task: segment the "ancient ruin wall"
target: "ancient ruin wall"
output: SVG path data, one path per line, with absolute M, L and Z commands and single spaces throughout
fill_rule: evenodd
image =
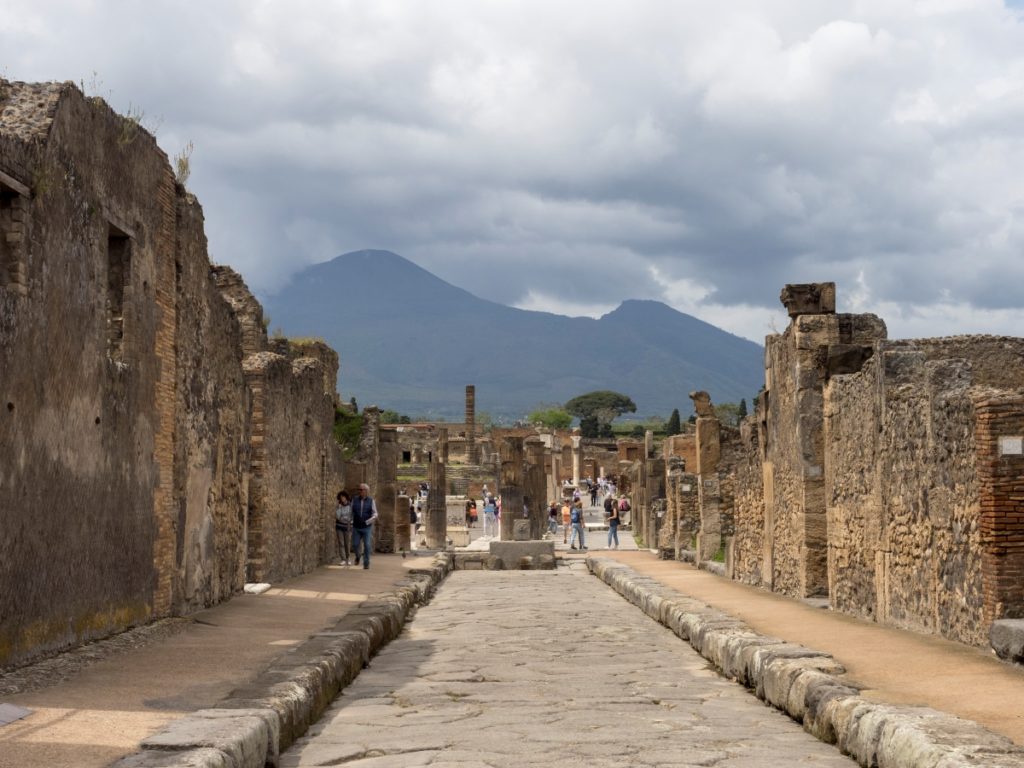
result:
M 321 563 L 325 527 L 334 505 L 326 496 L 326 489 L 340 486 L 340 478 L 327 478 L 330 462 L 326 452 L 332 438 L 334 412 L 333 397 L 323 391 L 324 373 L 318 361 L 306 357 L 291 361 L 281 355 L 266 352 L 248 357 L 244 363 L 246 378 L 252 394 L 252 474 L 249 497 L 249 580 L 276 581 L 311 570 Z
M 184 613 L 223 601 L 242 589 L 245 579 L 250 423 L 249 395 L 242 367 L 243 333 L 208 264 L 201 208 L 189 196 L 181 195 L 178 206 L 179 251 L 176 257 L 177 377 L 175 392 L 177 403 L 175 467 L 175 542 L 174 575 L 175 613 Z
M 980 428 L 975 404 L 999 386 L 1024 380 L 1024 340 L 973 336 L 965 339 L 888 342 L 877 344 L 876 353 L 859 374 L 833 377 L 826 391 L 827 478 L 829 527 L 829 575 L 832 603 L 836 609 L 978 645 L 985 644 L 988 622 L 983 563 L 987 549 L 982 532 L 982 503 L 986 500 L 979 485 L 978 462 L 982 458 L 975 437 Z
M 730 461 L 732 467 L 733 519 L 733 530 L 729 548 L 730 577 L 742 582 L 755 585 L 761 585 L 765 517 L 764 512 L 764 487 L 757 418 L 752 416 L 744 420 L 739 430 Z
M 167 539 L 154 510 L 170 511 L 173 400 L 159 407 L 155 395 L 175 370 L 159 359 L 170 354 L 163 323 L 169 311 L 154 302 L 154 294 L 173 295 L 173 276 L 160 261 L 168 246 L 167 205 L 173 234 L 175 192 L 167 161 L 147 133 L 130 131 L 125 120 L 68 85 L 27 86 L 0 83 L 0 207 L 17 207 L 17 219 L 9 217 L 3 257 L 13 261 L 0 285 L 0 504 L 4 517 L 0 539 L 0 664 L 111 632 L 165 611 L 169 601 L 154 602 L 154 590 L 167 586 L 154 581 L 154 557 L 165 554 L 157 544 Z M 30 89 L 33 98 L 18 101 Z

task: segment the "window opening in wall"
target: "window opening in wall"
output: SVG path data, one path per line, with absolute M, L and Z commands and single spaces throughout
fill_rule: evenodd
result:
M 402 463 L 408 464 L 412 462 L 412 451 L 402 451 Z
M 111 224 L 108 231 L 107 253 L 108 278 L 107 297 L 108 354 L 113 361 L 123 363 L 125 330 L 124 325 L 124 311 L 126 287 L 130 279 L 131 245 L 131 238 Z
M 0 286 L 23 294 L 27 289 L 26 247 L 27 199 L 14 190 L 0 184 Z

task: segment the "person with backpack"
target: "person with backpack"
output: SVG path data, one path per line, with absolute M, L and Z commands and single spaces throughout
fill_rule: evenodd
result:
M 618 515 L 620 523 L 624 521 L 626 517 L 624 513 L 630 512 L 631 508 L 630 504 L 626 496 L 622 495 L 618 504 Z
M 351 499 L 348 493 L 342 489 L 337 495 L 338 506 L 335 511 L 335 530 L 338 547 L 340 564 L 349 565 L 351 553 L 350 546 L 350 538 L 353 519 Z
M 372 527 L 378 516 L 377 510 L 374 499 L 369 496 L 369 486 L 364 483 L 359 485 L 359 495 L 352 501 L 353 525 L 352 547 L 355 555 L 355 564 L 359 565 L 361 558 L 364 570 L 369 568 L 370 554 L 372 550 Z
M 614 503 L 610 498 L 605 501 L 605 516 L 608 526 L 608 538 L 607 549 L 618 549 L 619 545 L 618 532 L 618 528 L 620 521 L 620 513 L 618 508 L 618 504 Z
M 577 549 L 574 542 L 579 538 L 579 550 L 585 550 L 583 511 L 582 501 L 577 500 L 573 505 L 570 511 L 570 521 L 572 528 L 569 544 L 571 549 Z

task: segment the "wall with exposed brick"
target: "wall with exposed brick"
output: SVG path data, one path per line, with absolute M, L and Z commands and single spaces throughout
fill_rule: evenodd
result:
M 993 387 L 1024 381 L 1024 340 L 991 337 L 881 342 L 860 373 L 833 377 L 826 390 L 826 435 L 830 598 L 835 609 L 977 645 L 985 644 L 990 621 L 1024 609 L 1019 579 L 1019 548 L 1024 536 L 1019 520 L 1024 462 L 1012 456 L 999 456 L 999 437 L 1024 434 L 1024 412 L 1020 390 L 1009 393 Z M 1000 573 L 1011 574 L 1000 583 Z
M 759 445 L 759 424 L 756 416 L 750 416 L 742 423 L 734 444 L 731 448 L 728 464 L 731 468 L 733 501 L 732 508 L 732 532 L 727 545 L 727 572 L 732 578 L 749 584 L 760 585 L 762 581 L 762 567 L 764 556 L 764 498 L 763 467 Z
M 278 579 L 311 569 L 334 553 L 331 516 L 343 466 L 332 433 L 338 360 L 334 351 L 316 342 L 289 345 L 283 354 L 268 353 L 261 308 L 237 274 L 209 265 L 200 206 L 176 183 L 168 161 L 149 134 L 70 84 L 27 85 L 0 80 L 0 505 L 0 665 L 17 663 L 171 613 L 184 613 L 226 599 L 243 587 L 247 563 L 264 578 Z

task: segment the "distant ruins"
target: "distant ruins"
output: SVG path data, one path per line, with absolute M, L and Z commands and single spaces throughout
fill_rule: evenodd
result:
M 900 341 L 887 340 L 884 322 L 872 314 L 836 314 L 834 284 L 787 285 L 781 296 L 792 320 L 785 332 L 766 338 L 765 385 L 754 412 L 737 429 L 719 423 L 706 393 L 691 393 L 697 410 L 696 432 L 667 440 L 662 455 L 647 454 L 628 468 L 638 535 L 668 558 L 694 561 L 732 578 L 795 597 L 827 597 L 832 609 L 978 646 L 986 644 L 992 622 L 1024 616 L 1024 338 L 976 336 Z
M 167 158 L 147 132 L 70 84 L 0 82 L 0 572 L 0 666 L 15 664 L 158 618 L 184 614 L 230 598 L 248 581 L 278 581 L 312 570 L 334 556 L 333 513 L 335 489 L 369 482 L 382 512 L 375 547 L 388 553 L 411 546 L 405 509 L 423 479 L 432 484 L 422 520 L 426 546 L 443 549 L 463 518 L 462 497 L 479 498 L 484 484 L 505 496 L 502 539 L 539 539 L 549 501 L 562 497 L 564 483 L 611 473 L 631 499 L 634 534 L 666 558 L 693 561 L 725 576 L 799 598 L 826 598 L 833 609 L 979 646 L 998 619 L 1024 618 L 1024 339 L 980 336 L 890 342 L 879 317 L 836 313 L 834 284 L 790 285 L 781 294 L 791 319 L 788 329 L 766 339 L 764 388 L 753 413 L 737 428 L 720 423 L 707 393 L 694 392 L 695 428 L 654 448 L 653 440 L 583 440 L 571 430 L 478 428 L 475 388 L 466 387 L 464 424 L 380 425 L 377 409 L 365 409 L 359 444 L 347 458 L 333 435 L 339 412 L 337 352 L 316 341 L 268 339 L 260 306 L 237 273 L 208 261 L 201 208 L 176 180 Z

